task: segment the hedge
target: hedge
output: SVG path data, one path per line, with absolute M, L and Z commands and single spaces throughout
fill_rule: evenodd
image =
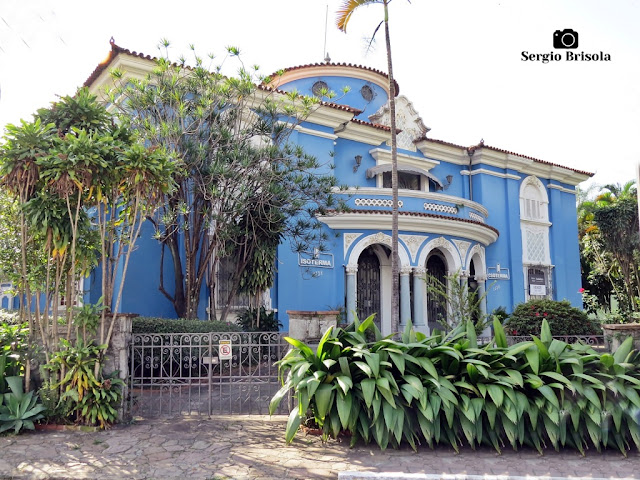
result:
M 195 319 L 169 319 L 153 317 L 136 317 L 132 319 L 132 333 L 199 333 L 222 332 L 231 332 L 242 331 L 238 325 L 219 321 L 203 321 Z

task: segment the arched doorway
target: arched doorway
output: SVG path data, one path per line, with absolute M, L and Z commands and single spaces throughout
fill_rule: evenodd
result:
M 381 283 L 381 265 L 379 257 L 373 246 L 368 246 L 360 255 L 358 259 L 358 265 L 356 291 L 357 291 L 356 302 L 358 319 L 362 321 L 372 314 L 376 313 L 375 324 L 381 329 L 382 306 Z
M 435 290 L 447 288 L 447 271 L 445 258 L 440 251 L 434 250 L 427 259 L 426 266 L 427 280 L 428 284 L 427 289 L 427 322 L 430 332 L 435 328 L 442 330 L 442 323 L 446 322 L 447 318 L 447 302 L 446 297 Z

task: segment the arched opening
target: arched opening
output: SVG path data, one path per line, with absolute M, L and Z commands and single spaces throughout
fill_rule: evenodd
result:
M 477 324 L 480 315 L 478 299 L 479 293 L 479 285 L 476 279 L 476 272 L 475 263 L 473 259 L 470 262 L 468 282 L 468 290 L 469 300 L 473 302 L 474 307 L 471 311 L 471 318 L 474 324 Z
M 386 254 L 386 248 L 379 245 L 367 247 L 360 255 L 358 259 L 358 265 L 356 289 L 356 302 L 358 319 L 362 321 L 372 314 L 376 314 L 375 323 L 381 329 L 382 307 L 382 276 L 380 254 Z
M 447 289 L 447 274 L 446 261 L 444 255 L 438 250 L 434 250 L 429 255 L 426 262 L 427 284 L 427 324 L 430 332 L 435 328 L 442 329 L 442 323 L 446 323 L 447 319 L 447 301 L 444 292 L 438 290 Z

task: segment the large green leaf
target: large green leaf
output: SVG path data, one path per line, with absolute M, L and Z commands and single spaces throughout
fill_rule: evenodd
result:
M 285 437 L 286 443 L 291 443 L 294 437 L 297 432 L 301 422 L 301 417 L 298 413 L 297 409 L 293 409 L 288 418 L 287 424 L 285 432 Z
M 292 345 L 300 350 L 300 352 L 306 357 L 304 358 L 310 359 L 315 357 L 314 353 L 309 346 L 298 340 L 290 337 L 284 337 L 285 340 Z
M 525 354 L 530 367 L 535 374 L 539 374 L 539 363 L 540 357 L 538 347 L 535 345 L 530 347 L 525 350 Z
M 373 399 L 376 389 L 376 381 L 373 379 L 365 379 L 360 382 L 360 384 L 365 402 L 365 403 L 368 408 L 371 408 L 372 403 Z
M 337 395 L 336 400 L 337 409 L 340 421 L 343 429 L 347 429 L 349 425 L 353 399 L 351 393 L 344 394 L 339 390 Z
M 353 387 L 353 383 L 350 377 L 349 377 L 345 375 L 339 375 L 335 377 L 335 378 L 339 386 L 344 394 L 348 394 L 346 393 Z
M 499 317 L 494 316 L 493 323 L 494 335 L 496 347 L 501 348 L 508 348 L 507 340 L 505 334 L 504 329 L 498 318 Z
M 389 354 L 394 364 L 399 371 L 400 375 L 404 375 L 405 369 L 405 361 L 404 354 L 401 353 L 389 352 Z
M 324 421 L 325 418 L 331 407 L 331 403 L 334 396 L 334 385 L 328 384 L 320 384 L 317 389 L 314 396 L 316 408 L 316 412 L 320 420 Z
M 545 319 L 542 320 L 541 329 L 540 340 L 546 344 L 550 344 L 553 340 L 548 321 Z
M 502 406 L 504 398 L 504 393 L 501 387 L 497 385 L 489 384 L 487 386 L 488 392 L 494 404 L 499 408 Z
M 629 336 L 620 345 L 616 350 L 613 355 L 614 359 L 616 363 L 621 363 L 625 361 L 631 351 L 633 347 L 633 337 Z

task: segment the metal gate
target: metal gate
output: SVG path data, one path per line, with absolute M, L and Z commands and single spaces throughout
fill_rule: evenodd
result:
M 225 332 L 212 333 L 133 334 L 130 356 L 129 408 L 133 416 L 147 416 L 185 414 L 268 414 L 269 401 L 279 389 L 278 368 L 274 363 L 284 357 L 290 346 L 284 339 L 286 332 Z M 281 402 L 278 413 L 286 413 L 289 401 L 286 397 Z
M 378 327 L 380 327 L 381 308 L 380 293 L 381 288 L 380 263 L 378 257 L 370 247 L 363 251 L 358 260 L 357 283 L 357 311 L 359 320 L 363 320 L 372 314 L 376 313 L 375 321 Z
M 433 291 L 428 291 L 427 298 L 427 318 L 429 331 L 433 331 L 433 329 L 442 329 L 441 322 L 447 322 L 447 311 L 446 298 Z M 440 288 L 444 287 L 446 289 L 447 283 L 445 262 L 439 255 L 431 255 L 428 260 L 426 266 L 428 277 L 427 281 L 435 286 L 439 284 Z

